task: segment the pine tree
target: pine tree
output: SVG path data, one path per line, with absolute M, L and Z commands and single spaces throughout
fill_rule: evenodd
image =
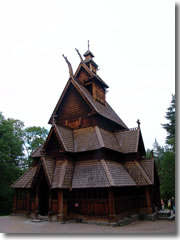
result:
M 161 165 L 160 172 L 160 180 L 161 184 L 160 188 L 162 197 L 167 200 L 168 199 L 175 196 L 175 95 L 172 95 L 172 98 L 170 106 L 167 111 L 166 114 L 166 118 L 169 122 L 165 124 L 162 124 L 163 128 L 166 129 L 167 133 L 166 142 L 166 148 L 164 153 L 162 157 L 160 165 Z
M 175 95 L 172 95 L 172 98 L 170 107 L 169 107 L 167 112 L 166 113 L 166 118 L 169 122 L 165 124 L 162 124 L 163 127 L 167 132 L 166 142 L 173 152 L 174 150 L 175 152 Z

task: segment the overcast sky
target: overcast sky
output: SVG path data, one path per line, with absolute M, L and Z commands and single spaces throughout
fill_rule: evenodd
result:
M 165 114 L 171 100 L 171 94 L 175 93 L 175 21 L 175 8 L 172 0 L 153 0 L 149 1 L 143 0 L 122 1 L 118 0 L 68 0 L 48 1 L 44 0 L 18 1 L 8 1 L 0 1 L 0 110 L 4 116 L 22 120 L 26 126 L 43 126 L 49 129 L 48 121 L 64 88 L 69 76 L 68 68 L 62 56 L 67 56 L 72 65 L 74 73 L 79 63 L 79 57 L 74 49 L 78 48 L 82 55 L 87 49 L 87 40 L 90 40 L 90 49 L 95 56 L 94 60 L 99 66 L 98 75 L 110 86 L 107 96 L 107 100 L 112 107 L 129 128 L 137 126 L 136 120 L 140 119 L 143 138 L 146 148 L 152 148 L 155 137 L 161 146 L 165 144 L 166 131 L 160 125 L 166 122 Z

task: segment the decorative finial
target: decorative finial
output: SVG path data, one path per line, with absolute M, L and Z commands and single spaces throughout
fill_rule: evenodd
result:
M 81 61 L 83 62 L 83 59 L 78 49 L 75 48 L 75 49 L 77 52 L 79 56 Z
M 89 50 L 89 39 L 88 41 L 88 52 Z
M 140 128 L 140 124 L 141 124 L 139 119 L 137 120 L 138 128 Z
M 68 64 L 70 77 L 73 77 L 73 70 L 71 64 L 68 60 L 67 57 L 63 56 L 65 55 L 63 53 L 62 55 L 64 58 L 67 64 Z

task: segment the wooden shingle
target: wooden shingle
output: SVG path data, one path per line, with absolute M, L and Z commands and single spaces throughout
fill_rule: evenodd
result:
M 72 188 L 88 188 L 105 187 L 109 187 L 110 185 L 104 170 L 102 165 L 100 161 L 98 160 L 90 160 L 86 161 L 78 161 L 75 163 L 73 175 L 72 184 Z
M 148 176 L 152 183 L 154 183 L 154 159 L 144 159 L 139 162 L 144 170 Z
M 100 149 L 101 147 L 98 140 L 94 127 L 87 127 L 89 128 L 85 128 L 74 130 L 73 129 L 74 145 L 74 151 L 77 152 L 83 152 L 93 150 Z
M 34 166 L 29 169 L 18 179 L 17 180 L 14 184 L 11 185 L 12 188 L 31 188 L 31 185 L 33 178 L 34 177 L 37 170 L 38 165 Z
M 89 91 L 83 86 L 76 81 L 72 80 L 72 83 L 76 85 L 81 91 L 81 92 L 87 99 L 91 104 L 96 111 L 97 113 L 110 120 L 116 123 L 121 126 L 125 129 L 128 129 L 126 125 L 125 124 L 115 112 L 107 102 L 105 102 L 105 105 L 104 105 L 93 99 L 93 98 Z
M 123 165 L 125 168 L 129 173 L 132 178 L 133 178 L 137 185 L 141 186 L 146 185 L 152 184 L 151 183 L 146 173 L 139 167 L 137 162 L 135 161 L 127 161 L 123 163 Z
M 137 145 L 139 141 L 139 130 L 140 129 L 136 128 L 132 130 L 122 131 L 116 132 L 115 135 L 119 143 L 119 144 L 123 150 L 124 154 L 125 153 L 137 152 Z
M 113 162 L 115 161 L 106 160 L 106 165 L 107 163 L 108 168 L 113 180 L 114 184 L 114 186 L 120 187 L 123 186 L 135 186 L 137 185 L 133 178 L 132 178 L 128 172 L 120 162 Z

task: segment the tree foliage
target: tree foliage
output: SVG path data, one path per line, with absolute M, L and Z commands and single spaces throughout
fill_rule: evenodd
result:
M 172 151 L 175 151 L 175 95 L 172 95 L 172 98 L 170 106 L 167 110 L 166 114 L 166 118 L 168 121 L 168 123 L 164 124 L 162 124 L 163 127 L 167 132 L 166 142 L 168 146 L 169 146 Z
M 6 119 L 1 112 L 0 115 L 0 214 L 6 214 L 12 212 L 13 194 L 13 189 L 10 188 L 10 185 L 21 176 L 28 166 L 30 162 L 30 155 L 39 145 L 43 143 L 48 133 L 48 132 L 45 128 L 37 127 L 32 127 L 24 128 L 24 124 L 22 121 L 13 119 Z
M 163 124 L 162 123 L 162 127 L 167 131 L 166 143 L 165 147 L 160 146 L 156 140 L 153 146 L 154 153 L 154 157 L 156 165 L 160 179 L 160 188 L 161 196 L 164 200 L 168 200 L 170 198 L 175 196 L 175 95 L 172 95 L 172 99 L 170 105 L 167 110 L 166 114 L 166 118 L 168 122 L 169 123 Z
M 42 128 L 40 127 L 32 126 L 34 127 L 29 127 L 24 129 L 24 147 L 27 158 L 27 166 L 30 166 L 32 162 L 31 156 L 32 152 L 36 150 L 45 140 L 48 134 L 48 130 L 43 127 Z
M 0 115 L 0 213 L 9 213 L 12 208 L 13 194 L 13 192 L 10 186 L 22 173 L 22 171 L 20 167 L 22 163 L 23 157 L 23 148 L 22 127 L 24 126 L 22 122 L 18 120 L 10 119 L 6 120 L 2 114 L 1 112 Z

